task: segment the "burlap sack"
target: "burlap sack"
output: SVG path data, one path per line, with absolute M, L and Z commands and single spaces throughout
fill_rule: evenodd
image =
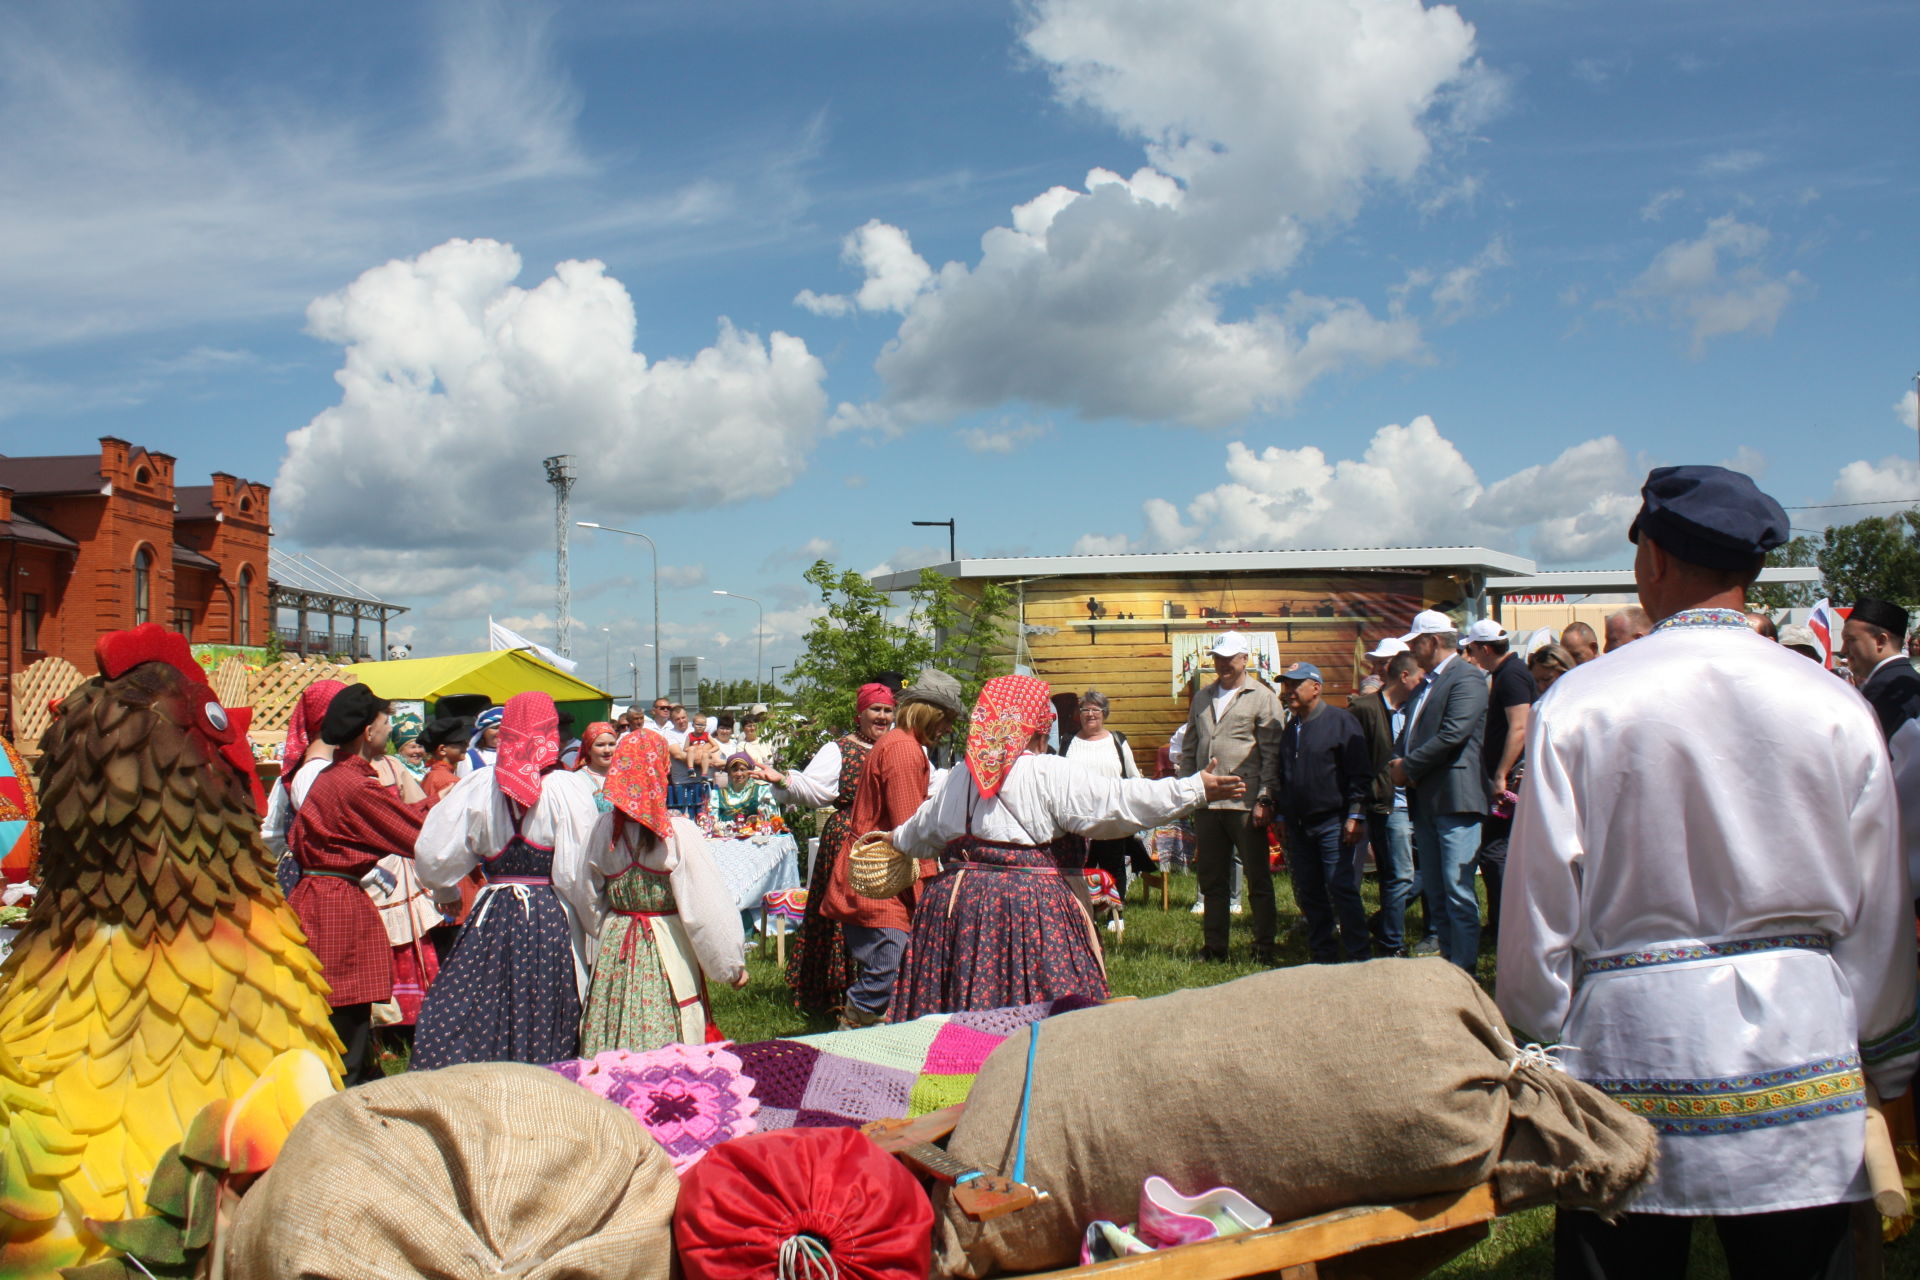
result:
M 499 1280 L 667 1280 L 672 1258 L 672 1217 L 679 1185 L 667 1155 L 626 1111 L 544 1068 L 515 1064 L 473 1064 L 399 1076 L 353 1089 L 319 1104 L 298 1123 L 273 1168 L 243 1197 L 229 1238 L 226 1274 L 245 1280 Z
M 1156 1173 L 1189 1195 L 1221 1184 L 1238 1188 L 1280 1222 L 1342 1207 L 1462 1190 L 1493 1177 L 1503 1200 L 1545 1199 L 1612 1212 L 1651 1171 L 1656 1139 L 1651 1127 L 1593 1089 L 1542 1065 L 1513 1065 L 1518 1055 L 1496 1006 L 1464 971 L 1438 960 L 1381 960 L 1359 965 L 1308 966 L 1265 973 L 1218 986 L 1065 1014 L 1042 1022 L 1033 1076 L 1025 1181 L 1050 1193 L 1039 1205 L 981 1224 L 942 1198 L 936 1230 L 936 1270 L 964 1278 L 1069 1266 L 1076 1262 L 1082 1231 L 1091 1220 L 1134 1221 L 1143 1180 Z M 1021 1031 L 995 1050 L 980 1073 L 948 1150 L 970 1164 L 1011 1173 L 1029 1037 Z

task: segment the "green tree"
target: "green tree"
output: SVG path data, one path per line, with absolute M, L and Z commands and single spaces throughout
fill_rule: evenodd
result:
M 1813 606 L 1823 593 L 1818 583 L 1756 585 L 1751 591 L 1752 603 L 1770 611 Z M 1820 543 L 1814 536 L 1796 535 L 1787 543 L 1766 555 L 1766 567 L 1816 567 L 1819 562 Z
M 949 673 L 962 683 L 968 707 L 986 680 L 1007 671 L 1006 636 L 1014 600 L 1011 591 L 996 583 L 981 583 L 978 595 L 962 595 L 950 578 L 928 569 L 906 593 L 905 605 L 898 605 L 859 572 L 839 570 L 823 559 L 806 571 L 805 579 L 817 589 L 826 613 L 812 624 L 792 673 L 793 716 L 783 725 L 789 761 L 803 761 L 821 743 L 853 725 L 856 689 L 883 671 L 910 675 L 928 665 Z
M 703 679 L 699 683 L 699 707 L 711 713 L 722 707 L 746 706 L 763 701 L 771 702 L 779 700 L 774 686 L 751 680 L 718 681 Z
M 1872 517 L 1844 526 L 1827 528 L 1816 560 L 1823 576 L 1826 595 L 1838 604 L 1845 604 L 1862 595 L 1872 595 L 1905 605 L 1920 603 L 1920 511 L 1910 510 L 1893 515 Z

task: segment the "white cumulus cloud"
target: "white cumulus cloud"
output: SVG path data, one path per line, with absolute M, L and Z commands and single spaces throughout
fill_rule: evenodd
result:
M 291 435 L 275 489 L 282 532 L 310 546 L 444 548 L 467 562 L 507 563 L 550 538 L 551 501 L 540 460 L 567 452 L 577 457 L 576 504 L 617 517 L 766 496 L 788 486 L 803 470 L 825 418 L 824 367 L 799 338 L 776 332 L 765 340 L 721 320 L 716 342 L 690 356 L 653 359 L 634 350 L 636 323 L 632 296 L 596 262 L 565 261 L 531 289 L 514 284 L 523 264 L 511 246 L 488 240 L 452 240 L 411 259 L 388 262 L 311 305 L 307 321 L 314 336 L 344 348 L 340 400 Z
M 1027 423 L 1016 425 L 1006 425 L 996 428 L 979 427 L 964 429 L 956 433 L 964 446 L 973 452 L 983 454 L 1010 454 L 1047 436 L 1052 428 L 1046 423 Z
M 1727 214 L 1710 220 L 1702 236 L 1674 242 L 1659 251 L 1645 271 L 1620 294 L 1614 305 L 1643 318 L 1663 320 L 1690 333 L 1693 355 L 1699 356 L 1710 339 L 1748 332 L 1769 336 L 1792 297 L 1807 281 L 1796 271 L 1773 275 L 1759 262 L 1771 239 L 1770 231 Z
M 1142 535 L 1088 534 L 1075 547 L 1081 553 L 1153 550 L 1336 548 L 1470 544 L 1522 550 L 1545 562 L 1581 561 L 1624 546 L 1626 530 L 1637 507 L 1641 470 L 1617 439 L 1608 436 L 1578 443 L 1548 462 L 1487 483 L 1427 415 L 1377 430 L 1360 458 L 1330 460 L 1320 447 L 1256 449 L 1240 441 L 1228 445 L 1225 482 L 1179 505 L 1162 497 L 1144 503 Z
M 1049 72 L 1061 103 L 1091 112 L 1142 145 L 1146 163 L 1129 175 L 1097 168 L 1078 186 L 1057 185 L 1014 209 L 1008 224 L 987 231 L 975 263 L 953 261 L 921 279 L 904 240 L 875 243 L 883 224 L 868 223 L 853 246 L 868 280 L 856 297 L 803 295 L 801 304 L 831 312 L 904 306 L 901 328 L 876 361 L 888 406 L 906 421 L 954 416 L 1017 400 L 1099 417 L 1219 424 L 1292 403 L 1313 381 L 1335 370 L 1425 358 L 1419 321 L 1391 306 L 1383 315 L 1356 299 L 1293 294 L 1282 305 L 1229 315 L 1227 296 L 1237 285 L 1283 277 L 1315 235 L 1350 220 L 1373 189 L 1427 181 L 1436 155 L 1497 104 L 1500 82 L 1475 58 L 1473 29 L 1451 8 L 1404 0 L 1222 0 L 1204 5 L 1095 0 L 1036 0 L 1024 9 L 1023 49 Z
M 934 274 L 926 261 L 913 250 L 907 232 L 875 219 L 849 234 L 843 241 L 843 261 L 864 271 L 864 283 L 854 295 L 822 295 L 803 289 L 795 299 L 795 303 L 817 314 L 839 316 L 856 310 L 905 312 Z

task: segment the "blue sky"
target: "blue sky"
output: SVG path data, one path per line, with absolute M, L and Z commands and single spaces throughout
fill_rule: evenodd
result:
M 754 611 L 710 593 L 722 587 L 766 602 L 769 663 L 788 661 L 809 615 L 800 569 L 817 553 L 859 570 L 944 559 L 944 542 L 908 522 L 957 515 L 962 554 L 1475 542 L 1565 565 L 1625 564 L 1623 529 L 1649 465 L 1733 461 L 1791 505 L 1920 497 L 1910 393 L 1915 369 L 1916 22 L 1908 5 L 1501 0 L 1443 8 L 1399 0 L 1046 0 L 1017 4 L 743 1 L 727 4 L 143 5 L 14 8 L 0 26 L 0 452 L 81 452 L 109 432 L 177 455 L 188 477 L 218 467 L 274 482 L 277 536 L 405 604 L 417 653 L 471 646 L 489 614 L 551 637 L 551 511 L 538 460 L 569 449 L 582 459 L 575 515 L 646 530 L 662 547 L 665 648 L 749 671 Z M 576 648 L 590 670 L 651 637 L 643 547 L 584 531 L 574 546 Z M 1885 506 L 1796 513 L 1804 526 Z

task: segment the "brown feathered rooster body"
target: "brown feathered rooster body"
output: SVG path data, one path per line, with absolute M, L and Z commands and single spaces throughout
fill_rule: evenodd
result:
M 215 701 L 180 637 L 151 625 L 102 640 L 102 673 L 67 697 L 43 743 L 39 772 L 43 834 L 41 893 L 0 975 L 0 1116 L 7 1142 L 0 1198 L 0 1280 L 46 1276 L 104 1252 L 85 1220 L 125 1219 L 144 1212 L 146 1179 L 203 1105 L 243 1094 L 276 1055 L 290 1049 L 312 1049 L 339 1078 L 339 1042 L 330 1025 L 326 985 L 260 839 L 243 710 L 229 713 Z

